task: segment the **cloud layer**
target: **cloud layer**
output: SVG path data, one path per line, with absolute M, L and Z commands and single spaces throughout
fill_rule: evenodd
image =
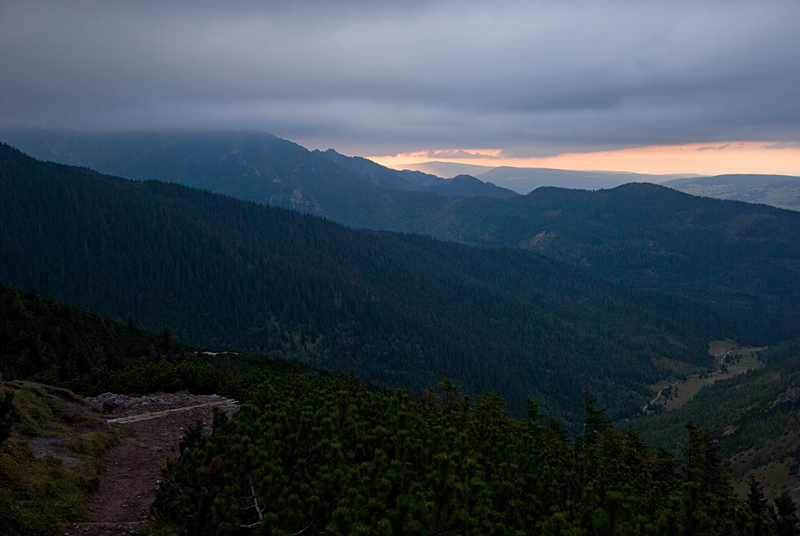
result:
M 800 42 L 798 2 L 601 2 L 587 1 L 531 2 L 246 2 L 227 5 L 193 2 L 76 2 L 5 1 L 0 11 L 0 126 L 110 129 L 257 128 L 313 146 L 332 147 L 358 154 L 386 154 L 434 149 L 499 148 L 508 156 L 544 156 L 563 152 L 592 151 L 657 144 L 714 143 L 729 140 L 755 140 L 788 143 L 800 142 Z

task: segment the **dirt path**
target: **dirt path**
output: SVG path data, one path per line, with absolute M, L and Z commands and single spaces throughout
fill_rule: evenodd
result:
M 649 407 L 661 398 L 663 391 L 667 388 L 662 388 L 654 399 L 645 406 L 642 408 L 642 412 L 646 412 Z M 673 387 L 677 385 L 679 383 L 677 380 L 676 382 L 670 385 L 669 387 Z
M 216 396 L 201 396 L 177 394 L 160 394 L 140 399 L 131 399 L 128 405 L 116 409 L 107 415 L 107 422 L 116 426 L 123 426 L 129 431 L 126 437 L 102 456 L 106 471 L 101 475 L 98 489 L 91 495 L 87 510 L 86 521 L 69 526 L 68 535 L 92 536 L 97 535 L 109 536 L 139 531 L 144 524 L 150 505 L 154 498 L 158 479 L 167 459 L 177 457 L 178 445 L 184 430 L 200 420 L 208 430 L 212 420 L 212 408 L 216 406 L 229 412 L 235 411 L 235 402 Z

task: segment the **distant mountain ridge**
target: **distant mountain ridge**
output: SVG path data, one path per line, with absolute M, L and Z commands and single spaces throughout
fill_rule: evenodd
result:
M 53 131 L 31 131 L 19 133 L 14 144 L 37 158 L 72 165 L 86 166 L 99 172 L 135 180 L 157 180 L 173 182 L 274 206 L 294 209 L 339 220 L 343 209 L 354 201 L 359 204 L 369 204 L 384 189 L 362 179 L 320 154 L 311 153 L 297 144 L 262 132 L 180 132 L 84 133 Z
M 429 162 L 402 166 L 412 171 L 433 173 L 445 177 L 450 177 L 462 174 L 469 174 L 483 181 L 492 183 L 524 195 L 540 187 L 546 186 L 589 190 L 606 189 L 633 182 L 661 183 L 665 181 L 696 178 L 696 175 L 678 174 L 657 175 L 626 172 L 589 171 L 542 168 L 532 168 L 505 166 L 492 167 L 459 163 L 433 161 Z
M 662 185 L 696 196 L 715 198 L 770 205 L 777 208 L 800 211 L 800 177 L 783 175 L 753 174 L 732 174 L 713 176 L 702 176 L 690 174 L 673 174 L 659 175 L 619 172 L 591 171 L 579 171 L 543 168 L 524 168 L 501 166 L 494 168 L 465 164 L 445 162 L 428 162 L 408 165 L 408 171 L 420 173 L 426 171 L 445 176 L 469 173 L 482 181 L 490 182 L 524 195 L 540 187 L 555 187 L 590 190 L 608 189 L 634 182 L 645 182 Z
M 463 196 L 496 197 L 505 199 L 517 196 L 514 191 L 499 187 L 490 182 L 483 181 L 469 175 L 462 174 L 450 179 L 443 179 L 434 175 L 411 171 L 397 171 L 377 164 L 367 159 L 342 155 L 331 148 L 324 152 L 312 151 L 312 154 L 320 154 L 343 166 L 371 184 L 394 190 L 407 191 L 423 191 L 452 196 Z
M 709 177 L 704 177 L 692 179 L 679 179 L 665 182 L 664 185 L 692 195 L 764 204 L 790 210 L 800 211 L 800 177 L 794 176 L 776 175 L 728 174 Z
M 161 180 L 209 190 L 273 206 L 296 209 L 350 224 L 357 224 L 359 211 L 380 202 L 379 197 L 387 191 L 440 191 L 448 195 L 486 195 L 509 197 L 517 194 L 476 180 L 469 184 L 419 174 L 396 172 L 365 159 L 341 155 L 332 150 L 310 152 L 295 143 L 261 132 L 148 132 L 85 133 L 62 131 L 24 131 L 8 135 L 15 146 L 38 158 L 65 164 L 84 166 L 104 173 L 136 180 Z
M 293 183 L 287 169 L 274 166 L 291 153 L 297 165 L 300 160 L 307 160 L 317 177 L 330 182 L 333 169 L 309 157 L 308 151 L 298 145 L 263 132 L 110 132 L 95 133 L 47 130 L 0 130 L 0 139 L 37 158 L 73 165 L 86 166 L 102 172 L 139 180 L 156 179 L 201 187 L 276 206 L 284 206 L 320 214 L 327 202 L 342 202 L 341 196 L 315 195 L 314 186 L 306 181 Z M 633 182 L 647 182 L 659 184 L 695 195 L 757 203 L 795 210 L 800 206 L 800 195 L 796 182 L 800 177 L 773 175 L 723 175 L 712 177 L 689 175 L 654 175 L 623 172 L 581 171 L 541 168 L 493 167 L 443 162 L 407 165 L 405 170 L 391 169 L 360 157 L 348 157 L 330 150 L 309 152 L 316 157 L 323 156 L 351 172 L 351 177 L 337 185 L 351 196 L 359 181 L 382 190 L 411 191 L 429 191 L 451 196 L 468 196 L 513 197 L 512 192 L 525 195 L 542 186 L 590 190 L 607 189 Z M 475 183 L 465 190 L 450 188 L 438 192 L 436 187 L 459 175 L 470 175 L 489 185 L 485 187 Z M 271 185 L 257 184 L 258 173 L 280 179 Z M 183 171 L 162 161 L 174 160 L 177 155 L 181 160 Z M 348 214 L 332 213 L 333 218 L 347 223 Z M 231 154 L 247 153 L 249 158 L 231 159 Z M 305 199 L 292 198 L 296 190 L 305 195 Z M 225 184 L 222 178 L 235 179 L 236 184 Z M 308 170 L 293 170 L 308 176 Z
M 490 180 L 508 187 L 522 194 L 526 194 L 540 187 L 549 186 L 592 190 L 612 188 L 630 182 L 641 181 L 642 177 L 633 174 L 620 177 L 616 174 L 608 174 L 585 172 L 575 172 L 566 170 L 550 169 L 519 168 L 506 166 L 500 166 L 477 176 L 482 180 Z

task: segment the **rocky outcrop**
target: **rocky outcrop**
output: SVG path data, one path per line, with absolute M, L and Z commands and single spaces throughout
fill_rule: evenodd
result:
M 133 398 L 126 395 L 116 394 L 107 392 L 87 400 L 91 403 L 98 407 L 105 413 L 109 413 L 118 410 L 138 406 L 154 404 L 166 404 L 165 401 L 155 396 L 146 396 L 137 398 Z
M 792 385 L 785 392 L 780 394 L 772 405 L 774 407 L 784 403 L 794 403 L 800 400 L 800 388 L 796 387 Z

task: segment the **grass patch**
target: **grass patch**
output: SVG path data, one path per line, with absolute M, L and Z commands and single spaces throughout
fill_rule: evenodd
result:
M 763 487 L 764 495 L 769 499 L 773 499 L 785 491 L 797 502 L 800 498 L 800 478 L 795 474 L 791 474 L 791 466 L 796 462 L 791 457 L 786 459 L 773 461 L 749 471 L 740 478 L 734 477 L 732 481 L 735 490 L 740 499 L 744 500 L 747 496 L 749 491 L 747 480 L 752 474 Z
M 59 535 L 65 532 L 67 523 L 81 520 L 89 493 L 96 488 L 103 466 L 100 457 L 105 450 L 119 440 L 121 430 L 110 428 L 82 398 L 69 391 L 34 383 L 14 381 L 4 384 L 1 389 L 14 391 L 14 421 L 10 438 L 0 446 L 0 526 L 5 534 L 32 535 Z

